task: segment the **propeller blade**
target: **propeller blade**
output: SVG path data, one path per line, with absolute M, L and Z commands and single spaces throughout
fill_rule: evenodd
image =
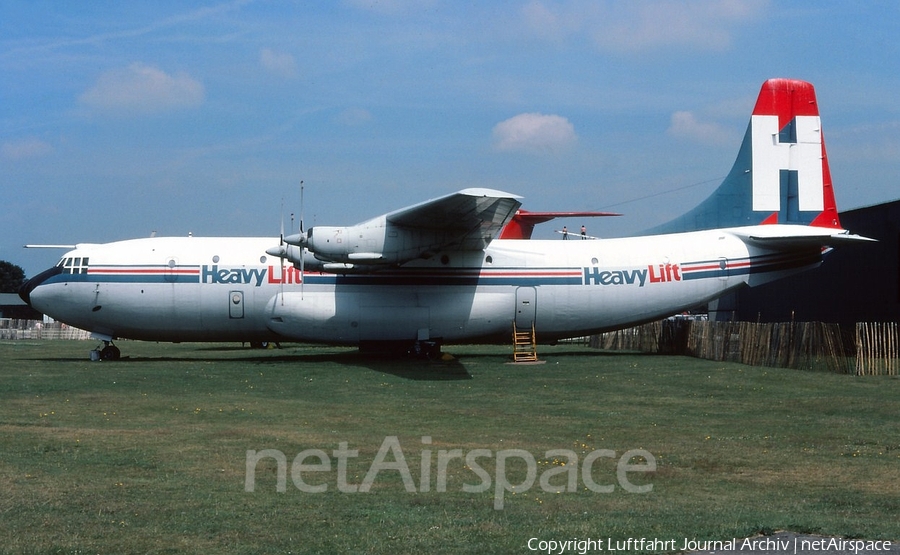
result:
M 282 254 L 280 258 L 281 264 L 281 275 L 280 294 L 282 307 L 284 303 L 284 296 L 285 266 L 284 261 L 285 259 L 284 254 L 286 250 L 284 239 L 284 199 L 282 196 L 281 206 L 280 227 L 281 225 L 280 234 L 279 249 Z

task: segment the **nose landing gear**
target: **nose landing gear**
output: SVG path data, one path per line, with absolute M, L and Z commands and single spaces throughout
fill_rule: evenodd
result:
M 99 347 L 91 352 L 91 360 L 112 361 L 121 359 L 121 353 L 119 348 L 110 341 L 104 340 L 104 347 Z

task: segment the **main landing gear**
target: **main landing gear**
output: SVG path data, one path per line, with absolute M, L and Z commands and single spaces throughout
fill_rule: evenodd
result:
M 372 341 L 374 340 L 362 341 L 359 344 L 359 351 L 364 354 L 377 355 L 399 358 L 408 358 L 426 360 L 439 360 L 442 356 L 442 342 L 440 338 L 432 340 L 402 341 Z
M 103 347 L 99 347 L 91 352 L 91 360 L 112 361 L 121 359 L 121 353 L 119 348 L 113 344 L 111 340 L 103 340 Z

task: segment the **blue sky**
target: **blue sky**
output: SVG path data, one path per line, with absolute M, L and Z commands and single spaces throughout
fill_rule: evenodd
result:
M 270 2 L 72 2 L 0 1 L 0 207 L 0 258 L 21 265 L 29 276 L 53 264 L 62 252 L 21 249 L 24 243 L 104 242 L 151 235 L 278 235 L 282 199 L 287 213 L 299 211 L 299 182 L 304 179 L 306 224 L 345 225 L 465 187 L 489 187 L 520 194 L 530 210 L 617 210 L 626 216 L 586 222 L 592 235 L 630 234 L 685 212 L 707 196 L 731 167 L 761 83 L 769 77 L 801 78 L 816 86 L 839 208 L 843 210 L 900 198 L 900 4 L 894 2 L 637 1 L 633 2 L 532 0 L 485 2 L 418 1 Z M 550 238 L 551 224 L 535 235 Z

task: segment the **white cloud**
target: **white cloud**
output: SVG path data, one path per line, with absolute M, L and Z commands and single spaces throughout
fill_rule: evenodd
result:
M 37 138 L 28 138 L 15 141 L 10 141 L 4 142 L 0 148 L 0 155 L 4 160 L 14 161 L 45 156 L 53 151 L 53 147 L 49 144 Z
M 385 15 L 397 15 L 430 9 L 436 4 L 435 0 L 344 0 L 344 3 L 355 8 L 369 11 Z
M 79 100 L 84 104 L 97 110 L 122 114 L 139 113 L 156 113 L 201 105 L 205 99 L 205 91 L 202 83 L 182 71 L 171 75 L 155 67 L 136 62 L 126 68 L 114 70 L 102 74 L 94 85 L 80 96 Z
M 522 8 L 522 12 L 526 25 L 538 36 L 542 38 L 554 40 L 560 38 L 566 30 L 562 24 L 560 15 L 548 8 L 538 0 L 533 0 Z
M 538 113 L 523 113 L 499 123 L 493 129 L 496 150 L 505 151 L 547 152 L 563 148 L 575 142 L 577 138 L 574 127 L 566 118 L 556 115 L 546 115 Z
M 351 108 L 344 110 L 336 117 L 336 121 L 341 124 L 349 126 L 356 126 L 365 124 L 372 120 L 372 114 L 367 110 L 360 108 Z
M 634 52 L 675 47 L 720 51 L 731 47 L 734 30 L 759 18 L 766 10 L 769 0 L 654 0 L 639 2 L 593 1 L 574 0 L 549 6 L 537 0 L 533 0 L 522 9 L 522 16 L 526 26 L 538 37 L 555 40 L 569 36 L 590 38 L 601 50 Z
M 265 48 L 260 51 L 260 62 L 265 69 L 270 72 L 288 78 L 295 78 L 298 74 L 295 60 L 292 55 L 285 53 L 277 52 L 269 48 Z
M 670 126 L 667 131 L 668 134 L 677 137 L 685 137 L 706 144 L 720 144 L 734 138 L 732 134 L 719 124 L 699 121 L 693 113 L 688 111 L 677 111 L 672 114 L 670 122 Z

